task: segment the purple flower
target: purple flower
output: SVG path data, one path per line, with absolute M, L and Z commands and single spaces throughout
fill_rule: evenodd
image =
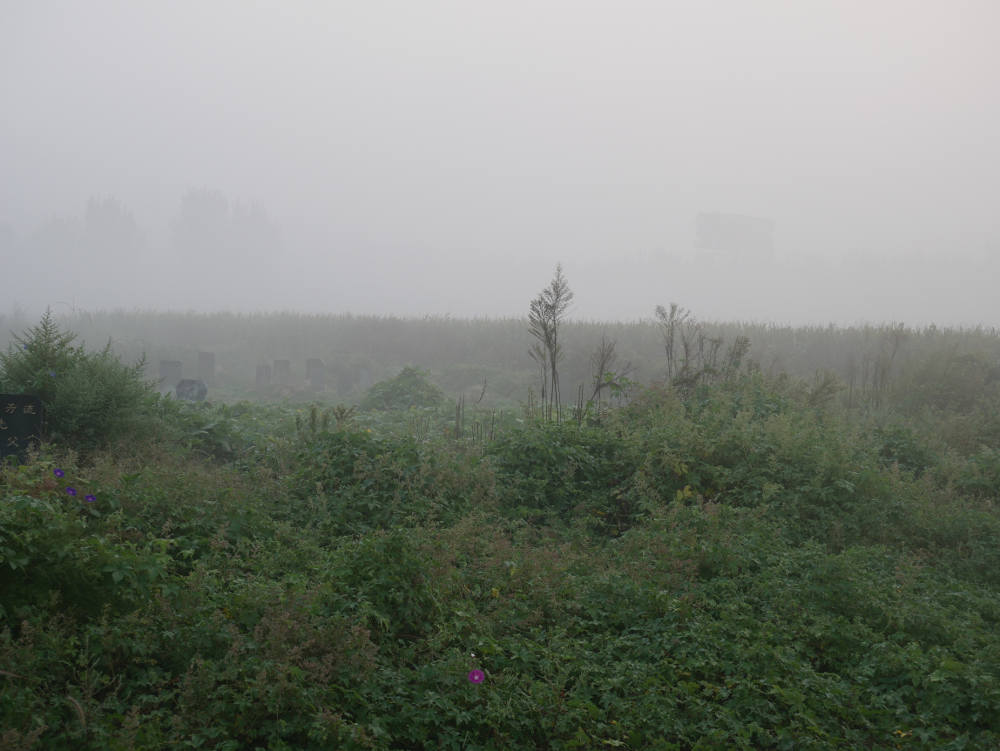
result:
M 89 503 L 97 501 L 96 500 L 96 496 L 92 494 L 89 494 L 85 496 L 85 501 Z
M 56 377 L 56 373 L 54 370 L 50 370 L 49 373 L 50 377 Z
M 63 470 L 56 468 L 53 472 L 54 476 L 58 478 L 62 478 L 65 474 Z
M 75 496 L 77 493 L 76 489 L 72 487 L 66 487 L 66 492 L 71 496 Z
M 468 677 L 469 681 L 476 684 L 484 682 L 485 675 L 483 671 L 477 669 L 469 672 Z

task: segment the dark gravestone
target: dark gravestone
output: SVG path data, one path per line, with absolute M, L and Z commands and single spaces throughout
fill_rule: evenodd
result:
M 281 386 L 286 386 L 290 385 L 291 381 L 290 360 L 284 359 L 276 359 L 274 362 L 273 374 L 275 383 Z
M 320 391 L 325 388 L 325 368 L 322 361 L 316 358 L 311 358 L 306 360 L 306 377 L 308 386 L 311 390 Z
M 256 367 L 256 377 L 255 381 L 257 390 L 260 391 L 268 390 L 271 385 L 271 365 L 263 364 Z
M 203 380 L 187 379 L 183 379 L 176 385 L 176 394 L 179 399 L 194 401 L 203 401 L 207 395 L 207 387 Z
M 353 387 L 356 381 L 356 375 L 354 369 L 347 367 L 341 367 L 336 370 L 335 377 L 336 387 L 338 396 L 344 396 L 348 394 Z
M 361 367 L 358 371 L 358 380 L 359 388 L 363 391 L 367 391 L 373 384 L 373 379 L 368 367 Z
M 9 456 L 16 456 L 21 463 L 25 461 L 28 450 L 40 442 L 42 432 L 43 410 L 42 403 L 39 397 L 31 395 L 20 395 L 0 394 L 0 461 Z
M 206 384 L 210 384 L 214 383 L 215 375 L 215 354 L 211 352 L 204 352 L 198 351 L 198 378 Z
M 161 360 L 159 366 L 160 387 L 162 391 L 170 391 L 174 389 L 177 383 L 182 380 L 182 365 L 181 361 L 169 360 Z

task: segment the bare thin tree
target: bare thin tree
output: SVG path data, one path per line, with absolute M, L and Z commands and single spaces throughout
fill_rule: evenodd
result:
M 602 335 L 601 343 L 591 356 L 591 370 L 593 382 L 593 390 L 589 400 L 600 405 L 601 393 L 607 388 L 613 392 L 625 388 L 633 370 L 632 362 L 627 362 L 621 369 L 616 371 L 618 359 L 616 351 L 616 339 L 609 340 Z
M 660 325 L 664 343 L 667 364 L 666 373 L 668 383 L 672 381 L 677 371 L 676 343 L 678 331 L 688 319 L 690 312 L 671 302 L 669 312 L 661 305 L 656 306 L 655 313 Z
M 559 341 L 559 329 L 565 314 L 574 296 L 563 274 L 561 264 L 558 264 L 552 282 L 530 303 L 529 314 L 529 332 L 537 340 L 530 351 L 530 355 L 539 364 L 542 374 L 542 405 L 546 419 L 552 419 L 553 413 L 557 422 L 561 419 L 561 398 L 559 385 L 558 364 L 563 355 Z

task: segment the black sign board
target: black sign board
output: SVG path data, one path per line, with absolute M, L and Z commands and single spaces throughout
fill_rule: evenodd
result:
M 41 439 L 43 420 L 43 407 L 39 397 L 32 395 L 23 395 L 0 394 L 0 461 L 9 456 L 17 456 L 20 462 L 25 460 L 28 449 L 33 445 L 37 445 Z

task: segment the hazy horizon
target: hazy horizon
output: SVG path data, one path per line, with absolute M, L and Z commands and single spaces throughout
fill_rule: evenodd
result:
M 6 287 L 0 314 L 18 305 L 31 315 L 53 310 L 293 311 L 463 318 L 521 316 L 560 261 L 576 297 L 569 316 L 583 320 L 647 320 L 656 305 L 677 301 L 703 319 L 808 324 L 902 321 L 912 325 L 999 326 L 1000 230 L 995 216 L 1000 175 L 1000 53 L 995 42 L 1000 6 L 992 2 L 741 2 L 472 4 L 434 0 L 418 4 L 240 3 L 0 2 L 0 262 Z M 773 223 L 773 254 L 747 243 L 713 251 L 697 247 L 699 214 L 752 216 Z

